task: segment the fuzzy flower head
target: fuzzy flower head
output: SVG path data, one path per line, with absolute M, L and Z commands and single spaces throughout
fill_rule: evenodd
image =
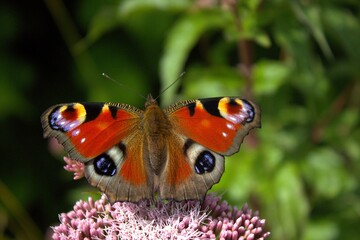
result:
M 148 200 L 144 200 L 137 203 L 123 202 L 109 203 L 105 195 L 102 196 L 100 200 L 95 201 L 90 197 L 87 202 L 81 200 L 76 203 L 72 211 L 60 214 L 60 224 L 53 227 L 53 239 L 128 239 L 249 239 L 266 239 L 271 233 L 264 231 L 265 224 L 265 220 L 259 218 L 257 213 L 253 213 L 246 205 L 240 210 L 232 207 L 218 197 L 210 194 L 205 197 L 203 204 L 198 201 L 187 201 L 177 202 L 171 201 L 162 203 L 160 202 L 154 203 Z
M 84 177 L 85 175 L 85 167 L 84 163 L 74 160 L 71 159 L 67 157 L 64 157 L 64 162 L 65 160 L 66 164 L 64 167 L 65 170 L 69 172 L 73 172 L 74 176 L 73 178 L 74 180 L 78 180 Z

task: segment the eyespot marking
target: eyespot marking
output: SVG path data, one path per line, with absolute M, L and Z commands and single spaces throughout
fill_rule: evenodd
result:
M 94 165 L 94 169 L 97 174 L 107 176 L 113 176 L 116 174 L 117 170 L 114 160 L 108 155 L 108 154 L 104 153 L 95 158 L 93 163 Z
M 72 104 L 55 107 L 51 112 L 48 117 L 49 126 L 53 129 L 58 131 L 67 132 L 75 128 L 80 125 L 85 121 L 86 115 L 86 111 L 84 107 L 84 105 L 77 103 L 76 104 Z
M 255 112 L 254 108 L 248 101 L 244 100 L 242 100 L 243 103 L 246 110 L 248 114 L 248 119 L 247 117 L 246 122 L 250 123 L 251 122 L 254 120 L 255 116 Z
M 215 157 L 211 152 L 207 151 L 202 151 L 196 159 L 194 167 L 197 174 L 203 174 L 206 172 L 211 172 L 214 170 L 215 166 Z
M 219 101 L 218 108 L 220 113 L 222 117 L 235 124 L 244 123 L 244 122 L 249 123 L 253 121 L 255 117 L 255 110 L 251 103 L 245 100 L 237 99 L 239 98 L 234 98 L 224 97 Z

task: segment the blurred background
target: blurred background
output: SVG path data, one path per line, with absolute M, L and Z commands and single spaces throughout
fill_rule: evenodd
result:
M 64 1 L 60 0 L 26 1 L 15 0 L 0 2 L 0 135 L 1 147 L 0 174 L 0 239 L 43 239 L 51 225 L 58 224 L 58 213 L 70 211 L 77 199 L 85 199 L 96 190 L 88 186 L 86 180 L 72 181 L 72 175 L 63 170 L 62 151 L 51 148 L 48 141 L 42 138 L 40 115 L 48 107 L 58 103 L 80 101 L 111 101 L 127 103 L 143 109 L 144 99 L 138 95 L 158 95 L 160 91 L 177 79 L 182 72 L 187 73 L 159 98 L 163 107 L 180 100 L 218 96 L 240 96 L 255 100 L 262 108 L 262 127 L 246 138 L 239 153 L 226 159 L 226 170 L 219 184 L 212 189 L 233 205 L 240 207 L 246 202 L 266 220 L 272 239 L 357 239 L 360 234 L 360 130 L 359 126 L 360 86 L 360 4 L 359 0 L 321 0 L 317 1 L 259 0 L 240 1 L 232 0 L 106 0 L 100 1 L 92 0 Z M 103 72 L 127 87 L 121 86 L 103 77 Z

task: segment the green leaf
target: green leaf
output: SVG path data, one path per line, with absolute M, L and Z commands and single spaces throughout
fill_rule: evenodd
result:
M 321 17 L 322 9 L 317 5 L 309 5 L 306 7 L 302 8 L 299 3 L 295 1 L 291 1 L 292 5 L 293 8 L 295 13 L 301 22 L 305 24 L 310 30 L 312 34 L 322 50 L 326 57 L 330 59 L 333 59 L 333 54 L 331 50 L 328 42 L 325 36 L 324 29 Z
M 276 61 L 264 60 L 260 61 L 254 66 L 253 71 L 254 88 L 254 92 L 259 95 L 266 94 L 272 94 L 278 90 L 285 82 L 289 73 L 289 68 L 282 63 Z
M 310 221 L 305 229 L 305 233 L 302 239 L 305 240 L 325 240 L 338 239 L 339 235 L 339 230 L 337 225 L 333 222 L 326 220 L 321 220 L 319 221 Z
M 118 26 L 120 22 L 120 20 L 117 13 L 117 9 L 113 6 L 105 6 L 93 17 L 86 38 L 87 44 L 93 43 L 106 33 Z
M 175 1 L 161 0 L 125 0 L 125 2 L 124 0 L 119 8 L 119 15 L 123 17 L 126 17 L 131 14 L 138 11 L 142 11 L 148 9 L 158 9 L 166 11 L 179 10 L 183 10 L 187 8 L 191 3 L 192 5 L 192 1 L 188 0 L 179 0 Z
M 319 148 L 309 153 L 309 154 L 302 164 L 302 171 L 308 183 L 311 187 L 316 195 L 317 198 L 332 198 L 336 196 L 342 192 L 350 190 L 354 187 L 354 179 L 345 172 L 342 163 L 343 161 L 341 157 L 333 150 L 329 148 Z
M 219 10 L 215 10 L 213 11 L 202 11 L 189 13 L 176 22 L 166 39 L 164 52 L 160 64 L 160 76 L 163 87 L 168 86 L 177 79 L 183 70 L 184 65 L 191 50 L 205 32 L 207 31 L 225 26 L 229 21 L 229 17 L 227 12 Z M 175 88 L 171 88 L 163 94 L 163 100 L 165 104 L 169 104 L 175 93 L 176 89 Z
M 255 192 L 259 173 L 257 171 L 259 163 L 257 160 L 258 153 L 253 149 L 242 149 L 240 154 L 235 155 L 227 158 L 225 165 L 225 171 L 219 183 L 213 186 L 212 191 L 222 194 L 224 194 L 228 200 L 238 204 L 248 200 L 250 195 Z
M 99 39 L 103 35 L 120 25 L 125 24 L 129 21 L 129 17 L 137 13 L 142 13 L 145 11 L 150 11 L 159 10 L 163 11 L 176 10 L 176 11 L 183 10 L 192 2 L 188 0 L 171 1 L 163 0 L 125 0 L 127 1 L 122 1 L 116 4 L 108 5 L 104 5 L 92 19 L 89 29 L 88 33 L 85 40 L 87 45 L 92 43 Z M 80 49 L 86 48 L 81 45 L 85 42 L 80 42 L 77 47 Z
M 237 12 L 234 16 L 234 24 L 230 24 L 225 27 L 226 36 L 230 40 L 228 41 L 237 42 L 244 39 L 253 41 L 263 47 L 270 47 L 271 41 L 268 34 L 264 30 L 262 26 L 262 14 L 259 10 L 259 6 L 262 2 L 259 0 L 252 0 L 248 1 L 242 1 L 238 2 L 237 7 Z
M 351 11 L 335 8 L 328 8 L 321 12 L 324 20 L 327 30 L 332 37 L 338 41 L 341 46 L 343 50 L 345 50 L 347 55 L 351 57 L 356 61 L 360 61 L 360 48 L 358 47 L 359 43 L 360 35 L 360 28 L 359 19 L 352 14 Z
M 309 206 L 306 200 L 301 180 L 300 178 L 295 164 L 289 162 L 282 165 L 280 169 L 271 178 L 267 180 L 268 182 L 262 185 L 262 190 L 264 197 L 264 201 L 266 198 L 266 216 L 273 220 L 269 223 L 272 230 L 271 235 L 273 239 L 297 239 L 297 238 L 302 230 L 302 227 L 306 222 L 309 212 Z
M 244 84 L 244 80 L 234 68 L 230 67 L 217 67 L 211 68 L 196 66 L 189 69 L 187 73 L 184 77 L 184 87 L 183 91 L 184 95 L 188 98 L 199 98 L 219 96 L 229 96 L 227 95 L 235 96 L 239 95 L 239 89 L 242 89 Z

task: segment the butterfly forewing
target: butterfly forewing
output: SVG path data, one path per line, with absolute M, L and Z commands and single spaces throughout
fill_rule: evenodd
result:
M 51 107 L 42 115 L 42 123 L 45 137 L 56 137 L 60 143 L 64 145 L 65 149 L 73 160 L 86 161 L 91 159 L 106 151 L 129 135 L 141 119 L 141 113 L 142 111 L 128 105 L 123 104 L 119 105 L 114 104 L 94 103 L 73 103 L 71 104 L 62 104 Z
M 249 101 L 240 99 L 235 97 L 222 97 L 215 98 L 192 100 L 181 102 L 169 107 L 167 111 L 176 131 L 211 150 L 224 155 L 230 155 L 238 151 L 243 139 L 253 127 L 260 127 L 260 111 L 257 105 Z

